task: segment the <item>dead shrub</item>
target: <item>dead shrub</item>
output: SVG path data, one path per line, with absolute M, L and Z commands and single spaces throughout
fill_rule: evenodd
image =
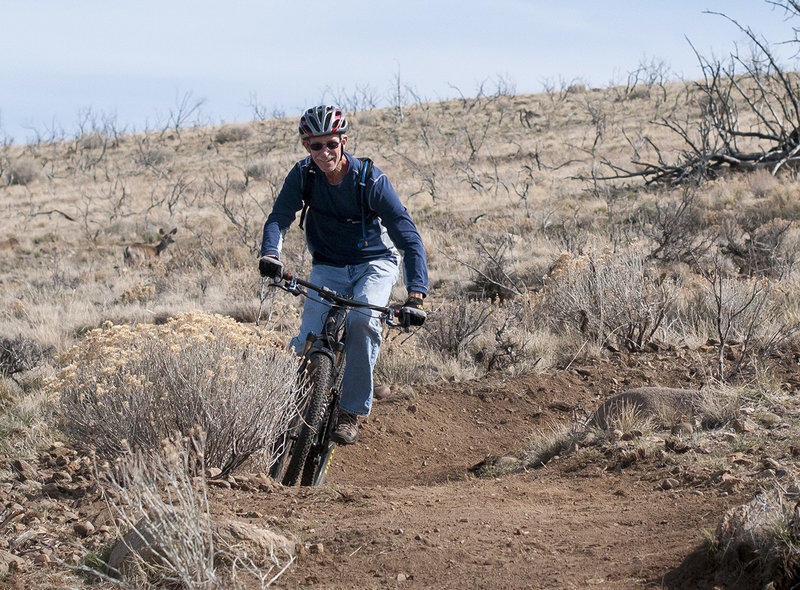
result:
M 744 223 L 740 220 L 729 219 L 724 222 L 722 229 L 724 241 L 722 251 L 732 259 L 739 269 L 740 274 L 749 277 L 762 277 L 779 278 L 789 275 L 796 262 L 797 254 L 791 239 L 792 235 L 791 230 L 795 224 L 792 220 L 773 218 L 762 224 L 755 223 L 751 220 Z
M 129 448 L 153 451 L 160 448 L 161 441 L 176 432 L 186 435 L 198 428 L 206 434 L 205 462 L 228 472 L 250 457 L 260 460 L 263 468 L 269 464 L 271 443 L 284 429 L 294 410 L 298 391 L 295 382 L 298 360 L 267 333 L 257 331 L 218 315 L 199 312 L 178 314 L 162 325 L 113 325 L 108 321 L 102 329 L 91 330 L 66 356 L 65 365 L 58 377 L 48 382 L 48 389 L 60 396 L 58 407 L 61 429 L 80 445 L 96 451 L 99 456 L 112 459 L 126 453 Z
M 492 306 L 492 320 L 482 332 L 482 337 L 477 342 L 482 345 L 474 355 L 474 359 L 489 371 L 509 370 L 526 372 L 535 368 L 542 360 L 545 351 L 537 350 L 535 333 L 531 331 L 532 324 L 530 301 L 529 297 L 520 297 L 512 300 L 504 301 Z
M 489 244 L 479 243 L 478 263 L 474 265 L 463 263 L 473 271 L 474 279 L 469 291 L 483 298 L 503 301 L 522 294 L 527 290 L 523 280 L 510 260 L 510 252 L 511 240 L 507 237 L 502 237 L 497 244 Z
M 196 432 L 190 437 L 174 436 L 163 441 L 163 447 L 153 452 L 135 452 L 99 478 L 120 538 L 106 560 L 84 569 L 107 580 L 119 578 L 124 587 L 143 588 L 161 587 L 214 590 L 219 589 L 266 588 L 279 577 L 294 560 L 294 544 L 286 538 L 249 524 L 212 517 L 209 510 L 206 475 L 203 469 L 204 441 L 202 433 Z
M 107 147 L 108 143 L 111 141 L 109 137 L 102 133 L 96 131 L 89 133 L 85 133 L 78 139 L 77 144 L 81 150 L 92 150 Z
M 492 307 L 488 302 L 471 300 L 463 293 L 455 298 L 444 302 L 440 308 L 431 313 L 423 328 L 422 339 L 427 347 L 457 358 L 466 352 L 478 336 L 492 314 Z
M 0 375 L 10 377 L 18 373 L 31 370 L 43 361 L 50 353 L 50 349 L 47 349 L 38 342 L 20 335 L 13 339 L 5 338 L 0 339 Z
M 647 265 L 642 256 L 631 250 L 614 254 L 606 252 L 599 256 L 589 255 L 582 258 L 582 263 L 573 263 L 568 271 L 547 281 L 540 305 L 542 313 L 551 320 L 553 327 L 559 332 L 565 330 L 577 334 L 591 343 L 607 347 L 619 347 L 633 352 L 641 351 L 652 342 L 671 314 L 676 304 L 678 289 L 677 280 L 656 275 L 654 269 Z
M 645 203 L 640 206 L 635 216 L 640 232 L 654 244 L 647 258 L 665 261 L 666 262 L 690 262 L 702 258 L 710 248 L 715 236 L 707 231 L 708 225 L 698 204 L 697 193 L 693 188 L 684 188 L 679 199 L 659 196 L 654 202 Z
M 790 343 L 800 329 L 800 323 L 787 317 L 785 313 L 785 302 L 773 283 L 764 278 L 739 279 L 722 266 L 720 260 L 716 258 L 708 268 L 698 267 L 706 283 L 704 298 L 700 303 L 701 307 L 700 316 L 705 318 L 714 333 L 713 342 L 717 349 L 716 378 L 723 382 L 733 377 L 768 366 L 773 362 L 777 352 Z
M 41 171 L 41 167 L 34 162 L 29 160 L 20 160 L 10 165 L 6 174 L 8 185 L 12 185 L 27 186 L 39 178 Z
M 249 139 L 254 134 L 250 127 L 240 125 L 238 126 L 227 126 L 219 128 L 214 137 L 215 143 L 220 144 L 238 142 Z
M 136 151 L 135 162 L 140 165 L 147 168 L 157 168 L 170 163 L 173 157 L 171 151 L 161 148 L 141 148 Z
M 245 177 L 248 181 L 253 180 L 260 181 L 269 178 L 273 170 L 272 164 L 268 161 L 263 159 L 252 162 L 245 167 Z

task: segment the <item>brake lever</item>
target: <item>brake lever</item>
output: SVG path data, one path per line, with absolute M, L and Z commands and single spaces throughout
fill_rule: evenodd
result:
M 279 282 L 272 282 L 268 285 L 288 292 L 294 296 L 307 295 L 306 290 L 298 284 L 295 276 L 293 274 Z
M 391 312 L 386 313 L 386 321 L 388 325 L 402 329 L 403 332 L 408 333 L 410 332 L 410 324 L 406 322 L 400 322 L 400 309 L 395 308 Z

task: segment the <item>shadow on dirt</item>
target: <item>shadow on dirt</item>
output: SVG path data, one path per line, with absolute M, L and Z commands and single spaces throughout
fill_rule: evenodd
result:
M 690 553 L 678 567 L 670 571 L 662 578 L 654 582 L 661 584 L 663 588 L 670 590 L 681 590 L 689 588 L 697 590 L 712 590 L 720 588 L 727 590 L 751 590 L 755 588 L 771 587 L 776 589 L 797 587 L 793 585 L 782 585 L 766 586 L 764 580 L 766 574 L 758 568 L 745 566 L 737 558 L 730 556 L 721 563 L 717 563 L 705 546 L 700 546 Z

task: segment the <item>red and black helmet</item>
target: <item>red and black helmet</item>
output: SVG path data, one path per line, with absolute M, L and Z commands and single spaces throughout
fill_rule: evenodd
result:
M 301 116 L 299 124 L 299 132 L 302 138 L 308 138 L 325 135 L 346 133 L 348 126 L 347 120 L 342 110 L 335 106 L 331 105 L 322 105 L 310 108 Z

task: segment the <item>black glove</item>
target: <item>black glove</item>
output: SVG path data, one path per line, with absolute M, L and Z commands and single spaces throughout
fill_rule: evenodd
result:
M 278 281 L 282 278 L 284 266 L 282 262 L 276 258 L 268 256 L 262 256 L 259 260 L 259 270 L 262 277 L 267 277 L 272 279 Z
M 416 297 L 409 297 L 401 308 L 399 316 L 401 324 L 405 326 L 422 326 L 424 323 L 427 316 L 426 312 L 423 309 L 423 299 Z

